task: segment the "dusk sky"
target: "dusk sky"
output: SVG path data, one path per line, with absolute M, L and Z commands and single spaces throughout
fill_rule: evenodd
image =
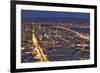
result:
M 30 10 L 21 10 L 21 17 L 24 18 L 39 18 L 37 17 L 42 18 L 43 17 L 44 19 L 44 17 L 57 18 L 73 18 L 80 19 L 84 19 L 89 21 L 90 19 L 90 14 L 88 13 L 81 13 L 77 12 L 79 13 L 75 12 L 62 12 L 48 11 L 44 11 Z
M 68 17 L 81 18 L 88 18 L 88 20 L 90 16 L 89 13 L 83 13 L 69 12 L 59 12 L 47 11 L 43 11 L 29 10 L 22 10 L 22 17 Z

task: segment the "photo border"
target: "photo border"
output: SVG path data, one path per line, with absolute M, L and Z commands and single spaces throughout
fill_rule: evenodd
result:
M 9 71 L 14 72 L 22 72 L 37 71 L 52 70 L 57 70 L 61 69 L 59 70 L 64 69 L 73 69 L 84 68 L 97 67 L 97 6 L 89 5 L 85 5 L 73 4 L 69 4 L 55 3 L 41 2 L 26 1 L 11 1 L 11 27 L 10 34 L 11 32 L 10 39 L 11 53 L 10 55 L 11 57 L 10 65 L 11 63 L 10 68 L 11 70 Z M 40 6 L 38 5 L 44 6 L 48 6 L 63 7 L 68 7 L 77 8 L 81 8 L 94 9 L 94 64 L 82 65 L 77 65 L 69 66 L 65 66 L 51 67 L 32 68 L 18 69 L 16 69 L 16 6 L 17 4 L 24 5 L 36 5 Z

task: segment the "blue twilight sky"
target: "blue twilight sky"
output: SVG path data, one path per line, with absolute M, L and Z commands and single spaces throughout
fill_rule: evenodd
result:
M 54 11 L 44 11 L 30 10 L 21 10 L 21 18 L 23 19 L 28 18 L 32 18 L 30 19 L 34 18 L 32 19 L 37 18 L 45 18 L 45 17 L 53 19 L 51 18 L 55 19 L 53 18 L 69 18 L 72 19 L 70 18 L 74 19 L 72 18 L 77 19 L 83 19 L 89 21 L 90 21 L 90 14 L 89 13 L 85 13 L 73 12 L 60 12 L 56 11 L 58 12 Z

